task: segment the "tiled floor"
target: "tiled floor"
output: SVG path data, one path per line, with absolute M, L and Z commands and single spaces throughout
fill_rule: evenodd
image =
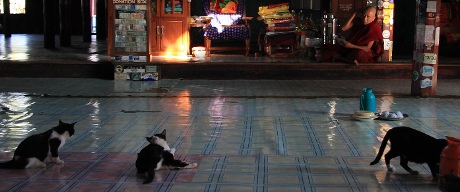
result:
M 167 79 L 154 82 L 117 81 L 94 79 L 42 79 L 0 78 L 0 102 L 11 110 L 0 113 L 0 162 L 10 159 L 15 148 L 26 136 L 44 131 L 57 124 L 59 119 L 68 122 L 77 121 L 75 134 L 61 150 L 61 159 L 65 161 L 64 165 L 49 164 L 45 169 L 11 170 L 0 170 L 0 191 L 233 191 L 273 192 L 279 191 L 438 191 L 438 183 L 432 183 L 428 166 L 409 163 L 413 169 L 420 171 L 420 175 L 410 175 L 400 167 L 398 158 L 392 161 L 397 170 L 393 173 L 388 173 L 382 163 L 372 166 L 368 165 L 375 156 L 382 137 L 389 128 L 402 125 L 412 127 L 438 138 L 448 135 L 460 138 L 460 97 L 459 80 L 438 80 L 437 98 L 417 98 L 410 96 L 410 80 L 328 81 L 272 81 L 268 80 L 250 81 L 239 80 L 219 81 L 199 81 Z M 134 163 L 137 154 L 146 144 L 145 137 L 163 130 L 167 129 L 167 138 L 171 147 L 177 148 L 176 158 L 198 163 L 197 169 L 175 170 L 164 168 L 156 173 L 154 182 L 143 186 L 144 176 L 136 174 Z M 373 87 L 377 98 L 377 111 L 402 111 L 410 116 L 400 121 L 358 121 L 351 119 L 350 114 L 359 109 L 359 97 L 363 87 Z

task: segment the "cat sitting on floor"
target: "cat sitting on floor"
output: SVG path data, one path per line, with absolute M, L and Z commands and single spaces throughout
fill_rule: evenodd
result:
M 72 123 L 64 123 L 59 119 L 59 124 L 45 132 L 29 136 L 24 140 L 20 143 L 14 152 L 14 156 L 12 160 L 5 162 L 0 163 L 0 168 L 5 169 L 18 169 L 38 167 L 43 169 L 47 165 L 43 162 L 48 155 L 52 161 L 58 164 L 62 164 L 65 162 L 59 159 L 58 151 L 65 143 L 65 141 L 73 135 L 75 131 L 74 126 L 76 122 Z
M 436 139 L 424 133 L 408 127 L 394 127 L 387 132 L 383 139 L 377 155 L 374 161 L 371 162 L 370 165 L 376 165 L 380 160 L 387 144 L 388 140 L 391 142 L 391 148 L 385 155 L 385 161 L 388 171 L 392 171 L 395 169 L 390 164 L 390 160 L 398 156 L 400 157 L 400 165 L 412 175 L 416 175 L 420 172 L 411 169 L 408 165 L 409 161 L 421 164 L 423 163 L 427 163 L 433 177 L 433 181 L 437 181 L 438 177 L 440 157 L 442 151 L 447 145 L 447 139 Z
M 146 184 L 152 182 L 155 174 L 155 171 L 160 169 L 163 165 L 172 167 L 176 169 L 187 168 L 193 168 L 197 167 L 197 163 L 189 163 L 179 160 L 174 159 L 175 148 L 170 149 L 170 148 L 166 141 L 166 130 L 163 130 L 160 134 L 156 134 L 151 137 L 145 137 L 150 144 L 143 148 L 138 154 L 136 162 L 137 174 L 143 174 L 147 173 L 148 177 L 142 184 Z

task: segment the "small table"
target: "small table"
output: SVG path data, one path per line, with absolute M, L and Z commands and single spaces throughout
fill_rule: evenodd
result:
M 195 22 L 191 22 L 189 26 L 190 38 L 190 42 L 189 53 L 192 54 L 192 48 L 196 46 L 206 46 L 204 45 L 203 33 L 209 25 L 212 18 L 213 17 L 200 16 L 195 19 Z M 197 37 L 193 37 L 192 32 L 196 33 L 201 34 L 199 40 L 197 40 Z
M 298 44 L 297 40 L 297 36 L 295 32 L 289 32 L 285 33 L 277 33 L 270 35 L 265 34 L 264 49 L 265 52 L 271 57 L 290 57 L 296 54 L 296 52 Z

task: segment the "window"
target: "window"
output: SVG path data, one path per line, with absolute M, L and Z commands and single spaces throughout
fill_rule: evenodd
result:
M 9 0 L 10 4 L 10 13 L 13 14 L 25 14 L 25 0 Z M 0 0 L 0 12 L 2 15 L 4 11 L 3 8 L 3 0 Z

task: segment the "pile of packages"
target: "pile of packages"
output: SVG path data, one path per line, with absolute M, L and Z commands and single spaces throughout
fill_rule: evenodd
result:
M 280 4 L 275 4 L 267 6 L 263 6 L 259 7 L 259 15 L 258 19 L 263 20 L 266 25 L 266 35 L 283 34 L 287 33 L 294 32 L 296 28 L 294 16 L 289 12 L 289 3 L 282 3 Z

